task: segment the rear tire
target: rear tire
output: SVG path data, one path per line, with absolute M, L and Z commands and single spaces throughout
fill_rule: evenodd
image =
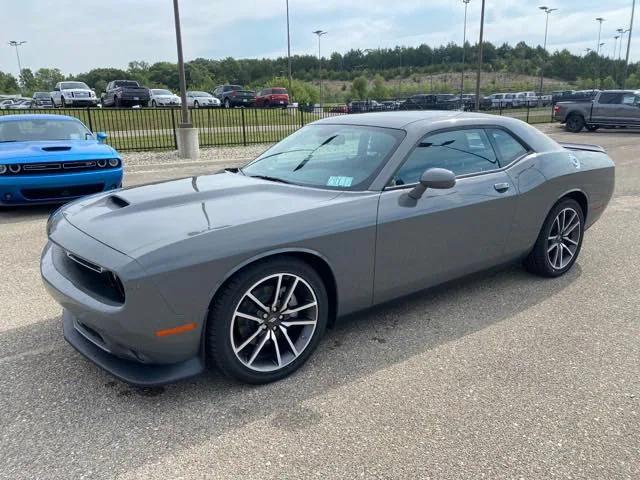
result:
M 286 377 L 302 366 L 314 351 L 325 331 L 328 319 L 328 299 L 324 283 L 316 271 L 306 263 L 291 257 L 280 257 L 259 262 L 236 274 L 216 295 L 209 313 L 206 332 L 206 353 L 224 374 L 242 382 L 257 384 L 269 383 Z M 290 314 L 282 313 L 305 305 L 311 305 Z M 258 299 L 266 309 L 250 298 L 249 294 Z M 295 281 L 296 286 L 291 295 L 289 292 Z
M 197 109 L 199 108 L 199 104 L 197 100 L 195 102 L 194 100 L 193 108 Z
M 585 125 L 584 118 L 580 115 L 575 114 L 571 114 L 566 120 L 565 127 L 566 130 L 573 133 L 578 133 L 582 130 Z
M 580 252 L 584 233 L 584 214 L 579 204 L 571 198 L 566 198 L 559 201 L 551 210 L 546 218 L 535 244 L 532 250 L 524 261 L 525 268 L 532 273 L 546 277 L 558 277 L 567 272 L 574 264 Z

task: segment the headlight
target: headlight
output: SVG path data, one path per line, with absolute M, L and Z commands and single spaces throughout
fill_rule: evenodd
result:
M 21 165 L 15 164 L 9 166 L 9 171 L 12 173 L 16 174 L 20 172 L 21 170 Z
M 5 172 L 6 174 L 7 168 L 5 165 L 0 165 L 0 175 L 4 174 Z
M 117 167 L 119 164 L 119 160 L 117 159 L 109 159 L 109 166 L 113 167 Z
M 98 160 L 97 163 L 98 167 L 102 168 L 106 167 L 107 163 L 107 160 L 101 159 L 102 160 Z

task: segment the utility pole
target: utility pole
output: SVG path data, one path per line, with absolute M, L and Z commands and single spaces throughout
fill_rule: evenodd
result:
M 462 0 L 464 4 L 464 22 L 463 33 L 462 56 L 462 71 L 461 75 L 460 98 L 460 108 L 463 108 L 464 81 L 465 71 L 465 63 L 466 41 L 467 19 L 467 11 L 470 0 Z
M 319 80 L 320 98 L 320 108 L 322 108 L 323 104 L 322 76 L 321 53 L 321 36 L 326 34 L 328 32 L 320 30 L 317 30 L 311 33 L 317 34 L 318 39 L 318 62 L 319 60 L 318 69 Z
M 606 19 L 599 17 L 594 20 L 599 21 L 599 27 L 597 44 L 596 55 L 597 53 L 596 66 L 596 83 L 595 88 L 599 88 L 601 81 L 600 76 L 601 78 L 601 71 L 600 50 L 602 45 L 600 41 L 601 37 L 602 24 Z
M 628 31 L 627 48 L 625 61 L 624 74 L 622 80 L 622 87 L 624 90 L 628 72 L 629 57 L 631 41 L 635 9 L 635 0 L 632 0 L 632 8 L 631 12 L 630 25 Z
M 545 28 L 544 43 L 543 49 L 546 54 L 547 47 L 547 38 L 548 30 L 549 14 L 552 12 L 557 10 L 557 8 L 550 8 L 546 6 L 540 6 L 539 9 L 545 12 L 546 16 Z M 541 96 L 543 92 L 543 87 L 544 65 L 544 59 L 540 68 L 540 85 L 539 89 Z
M 478 66 L 476 82 L 475 111 L 479 111 L 480 103 L 480 89 L 481 73 L 483 58 L 483 34 L 484 24 L 485 4 L 485 0 L 482 0 L 481 9 L 481 15 L 480 28 L 478 50 Z
M 289 9 L 289 0 L 286 0 L 286 13 L 287 35 L 287 45 L 288 51 L 287 49 L 288 67 L 288 92 L 291 97 L 292 95 L 292 72 L 291 55 L 290 32 Z

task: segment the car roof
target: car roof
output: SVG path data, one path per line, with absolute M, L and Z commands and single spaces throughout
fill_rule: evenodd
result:
M 373 112 L 354 115 L 337 116 L 329 117 L 313 122 L 313 124 L 338 124 L 367 126 L 402 129 L 411 124 L 418 123 L 424 126 L 434 123 L 450 120 L 461 121 L 465 124 L 492 125 L 507 127 L 511 128 L 522 122 L 510 117 L 482 113 L 454 111 L 416 110 L 410 111 Z
M 17 114 L 15 115 L 6 115 L 0 116 L 0 122 L 5 122 L 25 120 L 54 120 L 75 121 L 79 121 L 77 118 L 69 116 L 64 115 L 48 114 Z

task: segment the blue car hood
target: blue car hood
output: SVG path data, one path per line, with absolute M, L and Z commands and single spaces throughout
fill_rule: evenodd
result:
M 12 142 L 0 143 L 0 163 L 26 163 L 35 161 L 40 162 L 68 160 L 77 160 L 101 158 L 119 158 L 117 152 L 110 146 L 100 143 L 96 140 L 58 140 L 54 141 L 42 141 Z

